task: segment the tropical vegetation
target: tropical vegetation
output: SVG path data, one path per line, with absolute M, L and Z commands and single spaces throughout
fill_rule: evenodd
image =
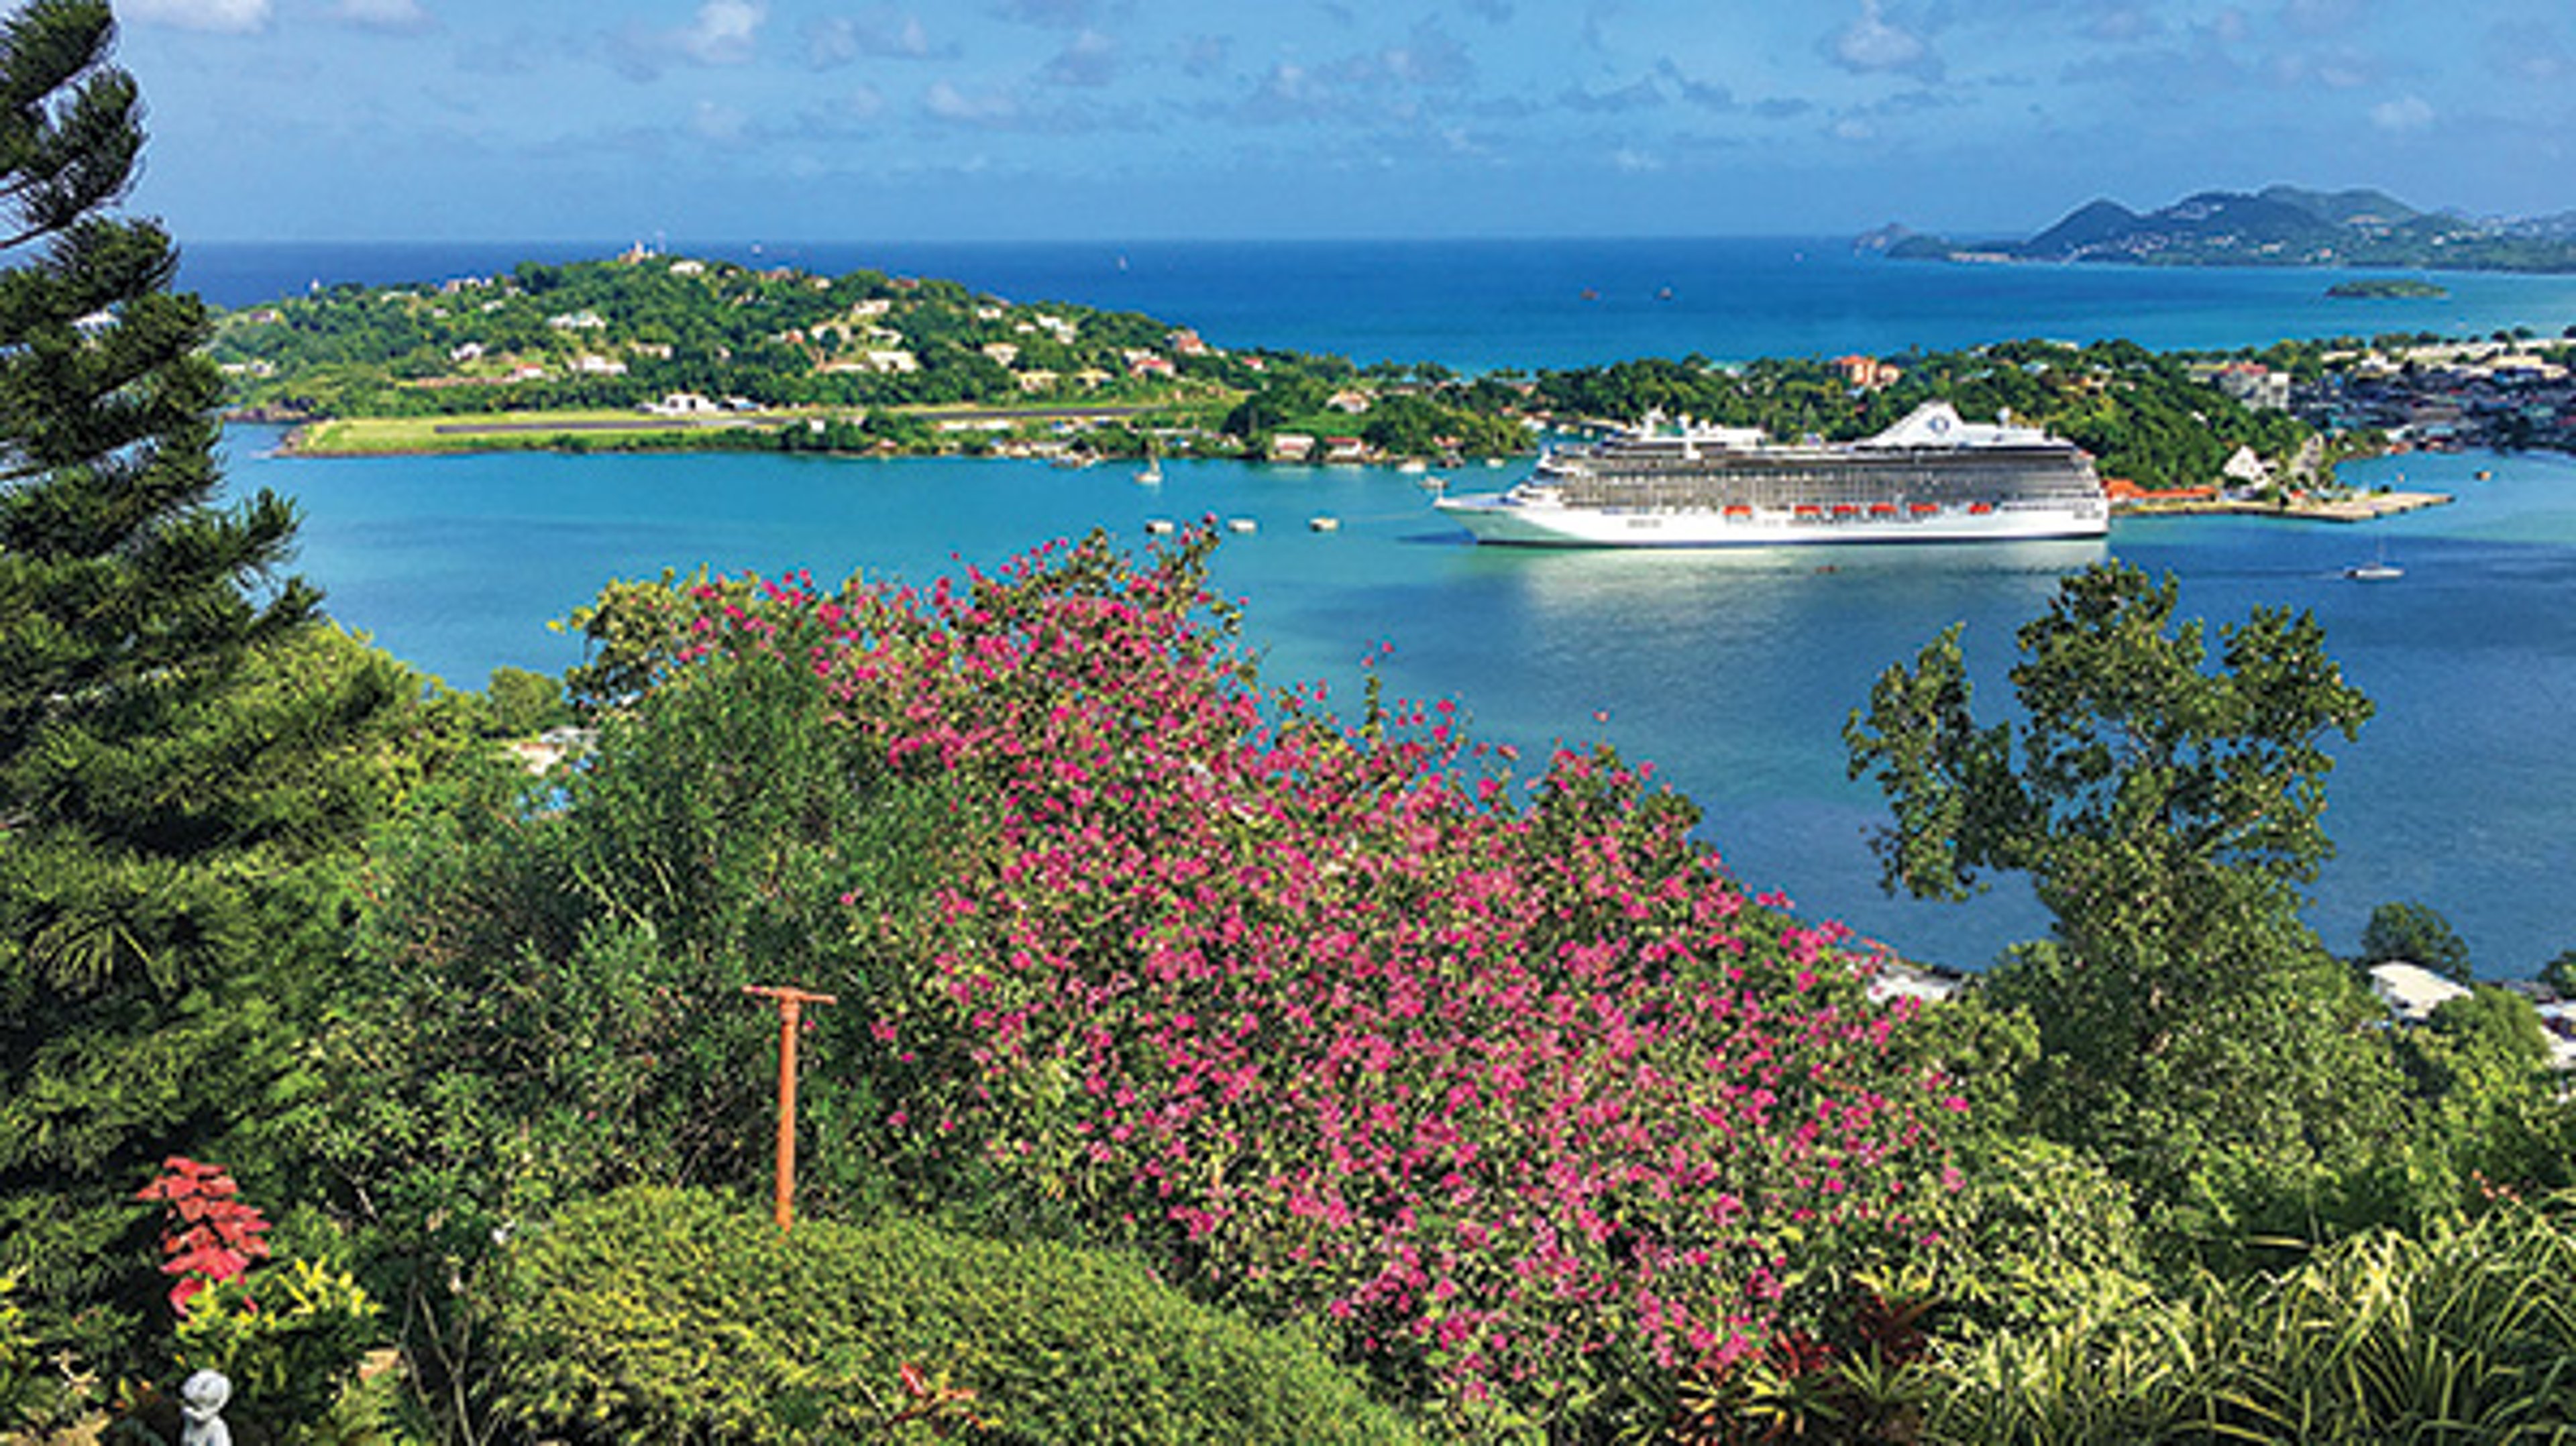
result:
M 317 619 L 314 592 L 281 572 L 295 517 L 273 496 L 219 501 L 204 313 L 171 291 L 167 236 L 114 213 L 140 142 L 106 4 L 35 0 L 0 24 L 0 191 L 28 251 L 0 279 L 0 1432 L 178 1432 L 177 1385 L 201 1368 L 230 1377 L 239 1432 L 281 1441 L 1428 1440 L 1564 1442 L 2551 1439 L 2572 1431 L 2568 1292 L 2576 1128 L 2528 1002 L 2483 985 L 2401 1029 L 2300 919 L 2301 889 L 2326 862 L 2325 779 L 2371 715 L 2309 616 L 2270 609 L 2212 631 L 2178 615 L 2174 584 L 2113 566 L 2076 573 L 2019 636 L 2008 710 L 1980 711 L 1959 632 L 1888 670 L 1846 729 L 1853 770 L 1887 792 L 1889 882 L 1939 897 L 2027 875 L 2055 922 L 1958 999 L 1921 1006 L 1905 963 L 1742 887 L 1647 765 L 1588 748 L 1531 759 L 1465 730 L 1456 705 L 1268 681 L 1207 581 L 1208 534 L 1130 556 L 1095 536 L 922 587 L 702 576 L 613 584 L 575 617 L 589 660 L 561 683 L 512 671 L 452 693 Z M 770 1218 L 776 1014 L 746 986 L 807 988 L 795 1224 Z M 2384 910 L 2361 954 L 2444 962 L 2440 915 L 2416 902 Z M 2056 353 L 1988 351 L 1998 397 L 2050 396 Z M 542 772 L 502 743 L 574 718 Z M 1692 367 L 1604 373 L 1585 387 L 1706 379 Z

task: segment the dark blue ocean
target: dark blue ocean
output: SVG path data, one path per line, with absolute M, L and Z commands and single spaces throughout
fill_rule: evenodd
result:
M 1250 603 L 1249 632 L 1274 682 L 1323 677 L 1351 700 L 1362 654 L 1393 644 L 1380 669 L 1399 695 L 1461 699 L 1479 736 L 1524 748 L 1607 739 L 1704 806 L 1704 833 L 1744 879 L 1925 957 L 1974 966 L 2045 921 L 2016 886 L 1959 908 L 1891 900 L 1880 893 L 1866 839 L 1885 814 L 1872 788 L 1845 780 L 1839 730 L 1878 672 L 1957 620 L 1993 704 L 2015 626 L 2042 608 L 2062 573 L 2108 554 L 2181 577 L 2186 610 L 2221 621 L 2263 604 L 2314 609 L 2349 676 L 2378 701 L 2379 715 L 2338 758 L 2327 822 L 2341 849 L 2316 889 L 2311 918 L 2331 946 L 2350 949 L 2375 903 L 2420 899 L 2452 919 L 2489 975 L 2525 975 L 2576 938 L 2563 881 L 2576 874 L 2576 773 L 2566 755 L 2576 676 L 2576 464 L 2559 456 L 2404 458 L 2359 467 L 2356 477 L 2457 491 L 2458 504 L 2363 528 L 2218 519 L 2118 522 L 2108 543 L 1836 550 L 1705 554 L 1476 550 L 1395 472 L 1177 462 L 1153 489 L 1110 467 L 1071 474 L 1028 463 L 720 456 L 278 460 L 270 430 L 231 433 L 232 478 L 295 496 L 306 512 L 300 568 L 328 590 L 332 614 L 427 671 L 473 687 L 498 663 L 556 671 L 577 659 L 577 644 L 545 628 L 614 577 L 654 576 L 667 567 L 924 578 L 1098 527 L 1139 542 L 1147 518 L 1247 517 L 1259 526 L 1220 548 L 1218 583 Z M 2008 335 L 2130 336 L 2159 345 L 2231 345 L 2339 331 L 2545 329 L 2576 323 L 2576 279 L 2445 277 L 2447 303 L 2325 303 L 2316 274 L 1921 266 L 1856 261 L 1838 243 L 1708 242 L 767 248 L 745 259 L 950 276 L 1003 296 L 1127 307 L 1198 325 L 1214 339 L 1443 362 L 1466 370 L 1698 352 L 1712 357 L 1937 347 Z M 193 247 L 184 283 L 234 305 L 335 280 L 431 280 L 611 249 Z M 2354 584 L 2340 570 L 2381 551 L 2407 571 L 2397 583 Z

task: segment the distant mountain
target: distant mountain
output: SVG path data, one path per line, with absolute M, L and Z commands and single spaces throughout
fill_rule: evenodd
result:
M 2357 266 L 2461 270 L 2576 271 L 2576 212 L 2529 220 L 2480 220 L 2421 210 L 2373 188 L 2325 192 L 2277 184 L 2255 193 L 2206 191 L 2143 215 L 2107 198 L 2087 202 L 2026 242 L 1965 246 L 1891 225 L 1865 238 L 1867 248 L 1896 259 L 2009 260 L 2184 265 Z

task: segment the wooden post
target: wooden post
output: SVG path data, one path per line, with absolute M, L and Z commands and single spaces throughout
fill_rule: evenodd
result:
M 784 986 L 743 986 L 746 994 L 777 999 L 781 1021 L 774 1215 L 779 1228 L 786 1231 L 792 1223 L 795 1162 L 795 1131 L 798 1070 L 797 1051 L 803 1004 L 837 1004 L 837 997 Z

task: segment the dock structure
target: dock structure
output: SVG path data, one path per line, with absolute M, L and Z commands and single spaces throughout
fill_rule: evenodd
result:
M 2220 496 L 2164 497 L 2148 494 L 2113 502 L 2115 511 L 2122 515 L 2240 515 L 2351 523 L 2365 522 L 2454 502 L 2454 495 L 2445 493 L 2393 491 L 2349 494 L 2330 498 L 2304 497 L 2278 503 Z

